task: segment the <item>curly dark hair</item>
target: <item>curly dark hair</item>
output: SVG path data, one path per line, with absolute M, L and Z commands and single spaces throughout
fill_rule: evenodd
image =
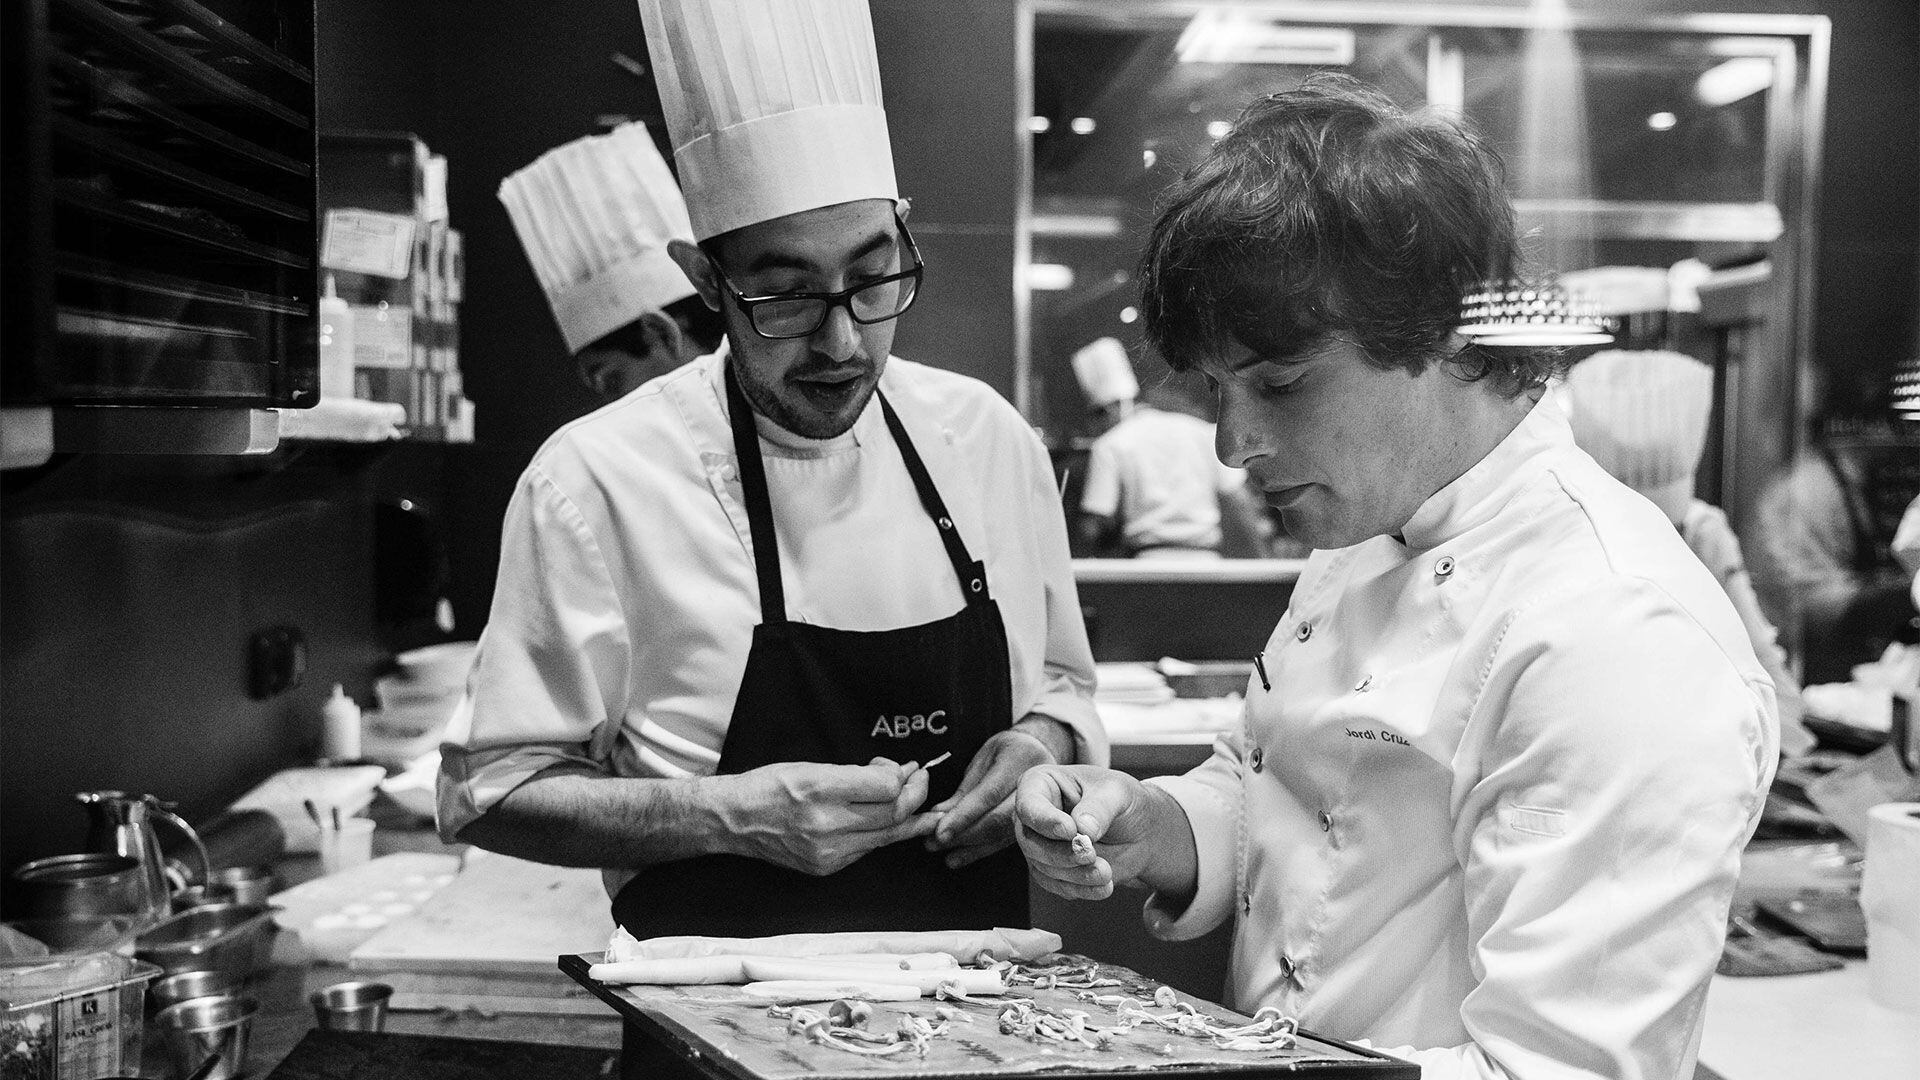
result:
M 1238 342 L 1266 358 L 1285 361 L 1324 333 L 1350 337 L 1377 366 L 1418 371 L 1443 358 L 1463 380 L 1489 379 L 1507 397 L 1543 384 L 1562 364 L 1552 351 L 1469 347 L 1454 355 L 1446 350 L 1466 295 L 1513 272 L 1517 260 L 1514 219 L 1498 154 L 1468 127 L 1432 112 L 1407 113 L 1378 91 L 1347 75 L 1316 72 L 1293 90 L 1272 94 L 1248 106 L 1230 132 L 1165 195 L 1141 261 L 1141 305 L 1147 338 L 1173 370 L 1184 371 Z

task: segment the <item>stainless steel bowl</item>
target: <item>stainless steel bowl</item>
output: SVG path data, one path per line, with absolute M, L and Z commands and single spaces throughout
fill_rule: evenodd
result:
M 206 1080 L 229 1080 L 245 1073 L 251 1026 L 259 1007 L 255 999 L 233 995 L 189 999 L 162 1010 L 154 1017 L 178 1076 L 191 1076 L 216 1052 L 221 1059 L 211 1070 L 200 1074 Z
M 185 971 L 208 970 L 224 972 L 242 979 L 266 968 L 270 961 L 274 934 L 277 930 L 270 907 L 221 902 L 191 909 L 158 923 L 135 939 L 135 956 L 160 966 L 168 976 Z
M 11 872 L 23 898 L 21 911 L 28 917 L 68 917 L 146 914 L 150 901 L 142 866 L 132 858 L 110 853 L 81 853 L 53 856 L 29 861 Z
M 148 1001 L 155 1012 L 191 999 L 237 994 L 241 987 L 241 980 L 225 972 L 203 970 L 183 972 L 160 979 L 151 984 L 148 990 Z

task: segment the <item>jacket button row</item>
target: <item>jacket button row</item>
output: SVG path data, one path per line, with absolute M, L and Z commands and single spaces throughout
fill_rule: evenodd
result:
M 1435 563 L 1434 572 L 1437 578 L 1445 579 L 1453 573 L 1457 564 L 1452 556 L 1442 556 Z
M 1306 642 L 1312 636 L 1313 630 L 1312 625 L 1307 622 L 1303 622 L 1298 625 L 1295 633 L 1297 640 L 1301 642 Z
M 1282 954 L 1279 958 L 1279 968 L 1283 977 L 1298 984 L 1296 963 L 1289 956 Z
M 1324 810 L 1319 813 L 1319 821 L 1323 831 L 1330 832 L 1333 822 L 1332 814 Z
M 1263 747 L 1255 746 L 1251 752 L 1249 759 L 1250 768 L 1255 772 L 1259 772 L 1263 769 L 1264 755 Z
M 1244 893 L 1242 903 L 1243 913 L 1250 915 L 1252 908 L 1251 893 Z

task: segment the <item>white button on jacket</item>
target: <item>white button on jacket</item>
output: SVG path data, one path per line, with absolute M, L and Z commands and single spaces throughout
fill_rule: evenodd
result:
M 1148 925 L 1165 938 L 1199 935 L 1247 907 L 1236 928 L 1230 982 L 1239 1008 L 1276 1005 L 1319 1033 L 1368 1041 L 1421 1062 L 1424 1077 L 1687 1079 L 1692 1073 L 1704 997 L 1719 954 L 1741 850 L 1756 825 L 1778 746 L 1772 689 L 1727 598 L 1657 508 L 1611 478 L 1573 444 L 1562 410 L 1544 401 L 1490 455 L 1420 508 L 1402 534 L 1312 556 L 1264 656 L 1272 690 L 1251 687 L 1243 733 L 1221 739 L 1211 760 L 1185 776 L 1157 779 L 1186 808 L 1199 851 L 1198 892 L 1182 912 L 1149 906 Z M 1242 754 L 1256 742 L 1265 752 L 1258 770 Z

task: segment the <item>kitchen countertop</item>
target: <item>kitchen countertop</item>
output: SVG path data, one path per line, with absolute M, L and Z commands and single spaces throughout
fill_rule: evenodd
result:
M 1920 1054 L 1920 1019 L 1877 1004 L 1866 993 L 1866 962 L 1855 958 L 1841 970 L 1807 975 L 1745 978 L 1716 977 L 1707 1002 L 1707 1023 L 1701 1047 L 1701 1077 L 1716 1075 L 1729 1080 L 1771 1080 L 1816 1075 L 1843 1064 L 1847 1075 L 1862 1080 L 1909 1080 Z M 491 1015 L 470 1010 L 389 1011 L 387 1032 L 613 1050 L 620 1045 L 621 1020 L 610 1008 L 605 1016 Z M 370 977 L 341 965 L 304 962 L 297 951 L 276 950 L 276 964 L 249 989 L 263 1006 L 252 1031 L 249 1074 L 263 1076 L 280 1063 L 315 1026 L 307 994 L 327 984 Z M 461 853 L 465 847 L 444 845 L 431 828 L 383 801 L 376 803 L 375 855 L 403 852 Z M 1116 755 L 1150 753 L 1155 747 L 1203 760 L 1210 738 L 1160 739 L 1143 732 L 1116 744 Z M 289 855 L 278 866 L 285 888 L 318 877 L 318 861 L 313 855 Z M 150 1023 L 143 1072 L 150 1076 L 172 1075 L 162 1044 Z
M 248 1057 L 248 1076 L 263 1076 L 279 1065 L 316 1024 L 307 997 L 313 991 L 333 983 L 378 977 L 340 964 L 311 962 L 284 932 L 276 943 L 274 964 L 266 973 L 253 979 L 248 991 L 262 1006 L 252 1026 Z M 430 1011 L 388 1011 L 385 1031 L 393 1033 L 491 1040 L 618 1051 L 622 1022 L 609 1008 L 605 1016 L 490 1015 L 472 1009 Z M 432 829 L 382 801 L 376 803 L 372 813 L 379 825 L 375 834 L 375 856 L 406 852 L 461 853 L 466 845 L 445 846 Z M 290 887 L 320 876 L 316 855 L 286 855 L 276 866 L 283 887 Z M 143 1055 L 144 1076 L 173 1076 L 162 1040 L 150 1020 Z

